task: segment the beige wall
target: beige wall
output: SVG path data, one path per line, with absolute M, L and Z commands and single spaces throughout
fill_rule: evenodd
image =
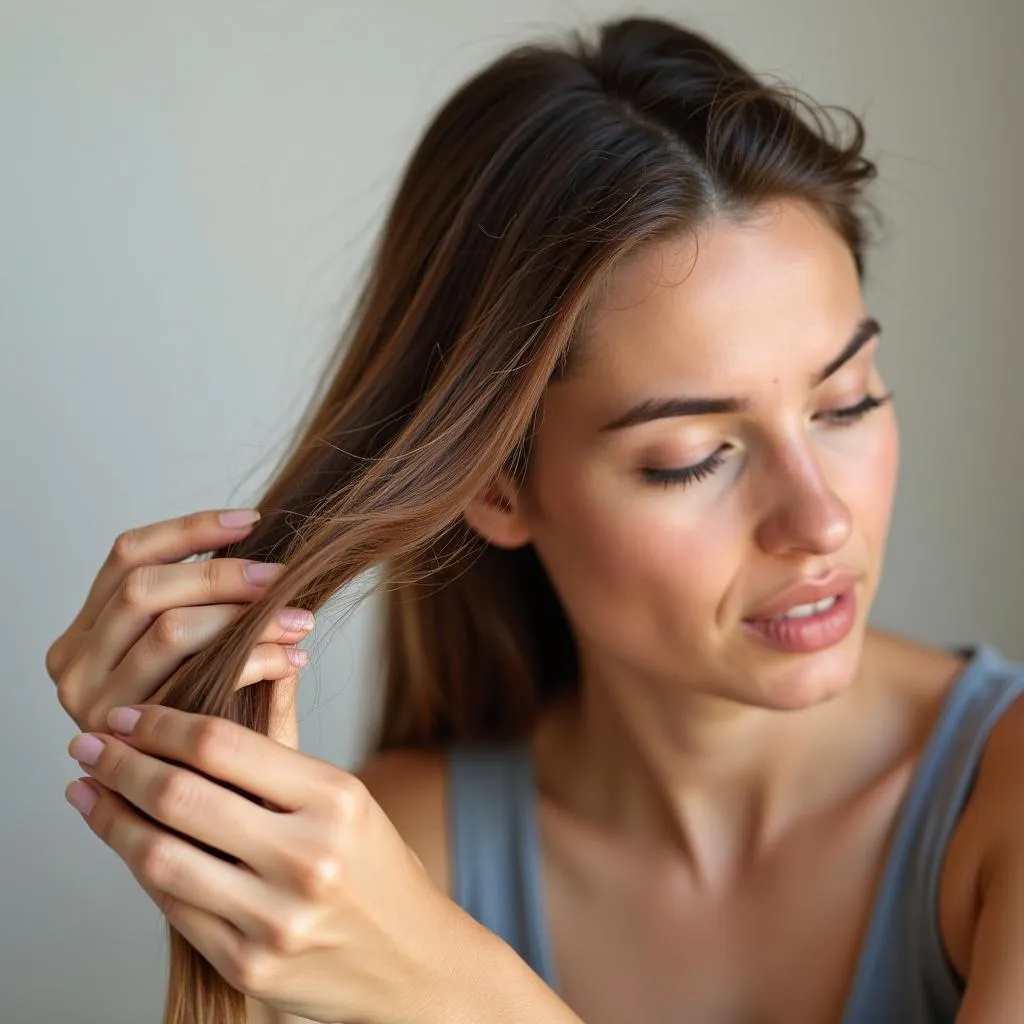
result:
M 0 0 L 0 331 L 2 335 L 3 531 L 9 542 L 3 568 L 8 712 L 3 721 L 0 874 L 0 1016 L 6 1024 L 157 1021 L 163 986 L 164 950 L 158 916 L 125 870 L 63 802 L 62 787 L 76 773 L 63 748 L 74 729 L 58 707 L 43 667 L 43 651 L 76 610 L 114 535 L 128 526 L 252 497 L 260 476 L 244 479 L 298 414 L 319 353 L 330 343 L 390 187 L 426 116 L 466 73 L 526 33 L 621 11 L 610 3 L 477 0 L 326 2 Z M 849 105 L 865 116 L 889 229 L 871 264 L 870 302 L 885 326 L 884 365 L 896 390 L 904 431 L 903 478 L 877 620 L 940 644 L 988 640 L 1023 658 L 1024 551 L 1018 536 L 1024 501 L 1019 410 L 1024 361 L 1018 335 L 1020 204 L 1022 96 L 1017 51 L 1024 29 L 1020 0 L 743 0 L 647 6 L 713 32 L 761 71 L 783 75 L 824 101 Z M 341 631 L 321 614 L 321 648 L 306 678 L 303 744 L 347 764 L 357 756 L 366 692 L 360 685 L 368 612 Z

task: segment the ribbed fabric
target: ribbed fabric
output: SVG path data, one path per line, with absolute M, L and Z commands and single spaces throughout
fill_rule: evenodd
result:
M 969 795 L 985 743 L 996 721 L 1024 689 L 1024 665 L 1007 661 L 990 645 L 976 648 L 948 695 L 904 797 L 841 1024 L 954 1024 L 964 985 L 948 961 L 939 932 L 937 898 L 942 861 L 949 840 Z M 448 748 L 448 797 L 453 899 L 471 915 L 510 944 L 556 993 L 559 988 L 545 919 L 534 781 L 527 743 L 499 745 L 454 744 Z

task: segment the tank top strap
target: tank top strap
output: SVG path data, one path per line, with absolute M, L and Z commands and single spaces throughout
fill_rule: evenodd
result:
M 914 772 L 896 821 L 841 1024 L 953 1024 L 965 989 L 947 957 L 939 930 L 938 891 L 946 849 L 969 797 L 986 742 L 998 719 L 1024 691 L 1024 665 L 1005 660 L 995 649 L 984 644 L 972 652 L 960 676 L 951 687 Z M 506 744 L 451 744 L 448 749 L 447 793 L 453 900 L 482 924 L 503 938 L 557 992 L 558 988 L 543 903 L 541 858 L 534 779 L 528 743 Z
M 549 986 L 557 988 L 546 923 L 542 890 L 542 867 L 532 765 L 527 742 L 500 744 L 455 743 L 448 747 L 447 783 L 452 899 L 484 926 L 504 939 Z
M 872 1024 L 890 1020 L 908 1024 L 954 1021 L 965 985 L 951 964 L 940 935 L 938 900 L 942 867 L 949 842 L 970 795 L 986 741 L 999 718 L 1024 691 L 1024 666 L 1006 660 L 992 647 L 984 645 L 975 649 L 958 679 L 952 685 L 918 763 L 898 817 L 842 1024 Z

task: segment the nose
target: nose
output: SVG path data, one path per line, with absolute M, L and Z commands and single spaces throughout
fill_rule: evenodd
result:
M 811 452 L 804 449 L 790 451 L 767 467 L 769 482 L 765 485 L 768 492 L 767 508 L 758 525 L 757 542 L 766 553 L 777 555 L 805 554 L 826 555 L 841 549 L 850 537 L 853 525 L 850 509 L 829 484 L 820 464 Z

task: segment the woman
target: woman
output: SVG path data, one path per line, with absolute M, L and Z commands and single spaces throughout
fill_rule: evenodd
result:
M 70 748 L 87 773 L 67 794 L 162 908 L 174 929 L 168 1022 L 250 1020 L 629 1022 L 823 1021 L 976 1024 L 1019 1020 L 1024 993 L 1024 828 L 1020 822 L 1024 671 L 987 646 L 962 653 L 931 649 L 867 625 L 879 579 L 897 469 L 897 421 L 876 361 L 881 330 L 863 301 L 865 188 L 874 175 L 858 119 L 846 143 L 819 108 L 762 83 L 710 41 L 665 22 L 632 18 L 603 26 L 596 41 L 519 48 L 479 73 L 443 107 L 414 154 L 384 228 L 371 273 L 334 368 L 260 503 L 262 518 L 201 512 L 119 536 L 79 616 L 46 655 L 62 704 L 86 731 Z M 383 570 L 385 707 L 374 756 L 354 775 L 297 753 L 293 705 L 300 624 L 281 634 L 278 613 L 313 611 L 372 566 Z

